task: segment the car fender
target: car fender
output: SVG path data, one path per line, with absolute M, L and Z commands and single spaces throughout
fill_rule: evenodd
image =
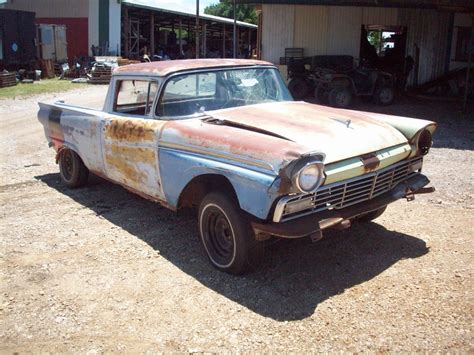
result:
M 236 193 L 240 207 L 245 211 L 261 219 L 266 219 L 274 201 L 279 196 L 278 189 L 278 184 L 274 184 L 277 176 L 269 171 L 261 171 L 255 170 L 226 161 L 213 158 L 202 155 L 171 148 L 159 147 L 159 159 L 162 185 L 165 195 L 167 203 L 172 209 L 177 209 L 180 196 L 188 183 L 198 176 L 212 174 L 220 175 L 228 179 L 232 185 Z

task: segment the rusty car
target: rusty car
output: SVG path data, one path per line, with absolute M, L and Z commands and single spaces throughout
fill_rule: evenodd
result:
M 50 146 L 54 148 L 62 182 L 72 189 L 86 184 L 90 173 L 103 177 L 131 191 L 176 211 L 185 208 L 195 208 L 203 248 L 213 266 L 228 273 L 241 274 L 257 267 L 267 239 L 310 237 L 314 242 L 322 237 L 322 231 L 329 228 L 347 228 L 353 223 L 371 221 L 383 213 L 387 205 L 401 198 L 413 199 L 415 194 L 433 191 L 426 176 L 422 174 L 423 158 L 430 149 L 436 124 L 430 121 L 332 108 L 293 100 L 277 68 L 271 63 L 253 60 L 217 59 L 195 59 L 135 64 L 115 68 L 102 111 L 73 106 L 60 101 L 53 103 L 39 103 L 39 118 Z

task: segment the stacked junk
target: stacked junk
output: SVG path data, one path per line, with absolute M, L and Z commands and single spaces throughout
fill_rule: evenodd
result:
M 90 57 L 86 55 L 68 59 L 67 30 L 65 25 L 51 24 L 35 24 L 35 13 L 15 10 L 0 9 L 0 88 L 17 85 L 19 83 L 32 83 L 37 80 L 57 77 L 74 81 L 95 84 L 109 84 L 113 69 L 118 66 L 130 64 L 139 62 L 116 56 L 94 56 Z

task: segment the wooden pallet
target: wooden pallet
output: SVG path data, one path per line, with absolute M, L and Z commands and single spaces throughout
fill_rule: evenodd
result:
M 91 72 L 90 77 L 88 82 L 94 84 L 107 84 L 110 82 L 112 74 L 112 68 L 108 66 L 96 65 Z
M 0 88 L 8 87 L 17 85 L 16 77 L 16 73 L 12 72 L 8 72 L 10 73 L 0 73 Z

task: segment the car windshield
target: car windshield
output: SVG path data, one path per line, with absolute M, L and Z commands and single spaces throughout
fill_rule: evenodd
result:
M 168 80 L 161 96 L 156 112 L 158 116 L 178 118 L 179 117 L 200 115 L 207 111 L 271 102 L 292 101 L 292 98 L 282 79 L 278 70 L 274 68 L 241 68 L 235 69 L 218 70 L 178 75 Z

